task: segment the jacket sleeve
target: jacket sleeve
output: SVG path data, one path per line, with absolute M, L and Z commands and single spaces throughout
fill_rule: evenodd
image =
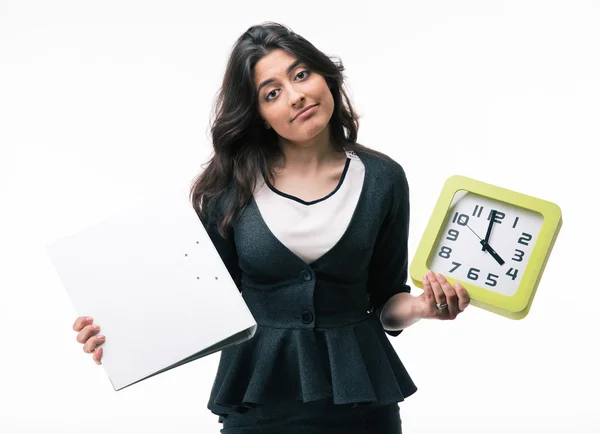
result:
M 219 223 L 224 214 L 223 204 L 223 200 L 218 199 L 214 199 L 207 204 L 206 215 L 199 217 L 211 240 L 237 287 L 241 292 L 241 270 L 238 263 L 238 257 L 234 237 L 233 228 L 230 227 L 227 238 L 222 237 L 218 230 Z
M 403 292 L 410 293 L 411 289 L 407 284 L 408 266 L 409 202 L 409 187 L 404 171 L 400 165 L 395 162 L 390 177 L 391 187 L 388 193 L 389 207 L 379 231 L 375 245 L 369 268 L 368 288 L 370 304 L 369 308 L 379 317 L 385 304 L 393 295 Z M 384 330 L 388 335 L 398 336 L 403 330 L 394 331 Z

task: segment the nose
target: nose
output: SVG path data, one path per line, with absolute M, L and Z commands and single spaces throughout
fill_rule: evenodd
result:
M 298 91 L 292 86 L 291 85 L 288 91 L 290 106 L 294 107 L 295 106 L 299 104 L 301 102 L 305 100 L 305 97 L 303 93 Z

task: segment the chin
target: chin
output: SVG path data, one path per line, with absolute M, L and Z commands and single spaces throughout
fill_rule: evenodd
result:
M 307 141 L 311 140 L 324 133 L 328 125 L 329 124 L 326 124 L 322 125 L 314 126 L 311 130 L 311 131 L 299 136 L 291 140 L 298 141 Z

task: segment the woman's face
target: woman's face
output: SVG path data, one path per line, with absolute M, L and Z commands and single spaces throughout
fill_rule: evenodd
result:
M 334 109 L 334 101 L 330 90 L 323 76 L 309 70 L 307 66 L 281 49 L 276 49 L 260 60 L 255 67 L 255 85 L 258 90 L 258 102 L 259 113 L 269 127 L 274 129 L 277 134 L 283 139 L 296 144 L 306 143 L 321 133 L 329 135 L 328 124 Z M 302 115 L 298 116 L 299 112 L 311 106 L 316 106 Z

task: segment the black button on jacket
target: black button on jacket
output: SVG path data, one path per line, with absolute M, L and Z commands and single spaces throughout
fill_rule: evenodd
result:
M 298 400 L 306 402 L 331 397 L 336 404 L 375 405 L 402 401 L 417 390 L 386 335 L 397 336 L 401 331 L 385 331 L 379 320 L 379 312 L 390 297 L 398 292 L 411 292 L 407 282 L 407 242 L 409 226 L 409 191 L 404 171 L 400 165 L 385 155 L 363 151 L 356 151 L 365 167 L 365 178 L 358 203 L 346 232 L 330 250 L 312 263 L 306 263 L 279 241 L 270 231 L 253 199 L 233 223 L 230 235 L 226 240 L 219 235 L 216 229 L 226 198 L 211 207 L 203 223 L 244 298 L 258 325 L 255 335 L 250 340 L 222 350 L 219 365 L 207 406 L 213 413 L 222 415 L 235 411 L 241 412 L 258 404 Z

